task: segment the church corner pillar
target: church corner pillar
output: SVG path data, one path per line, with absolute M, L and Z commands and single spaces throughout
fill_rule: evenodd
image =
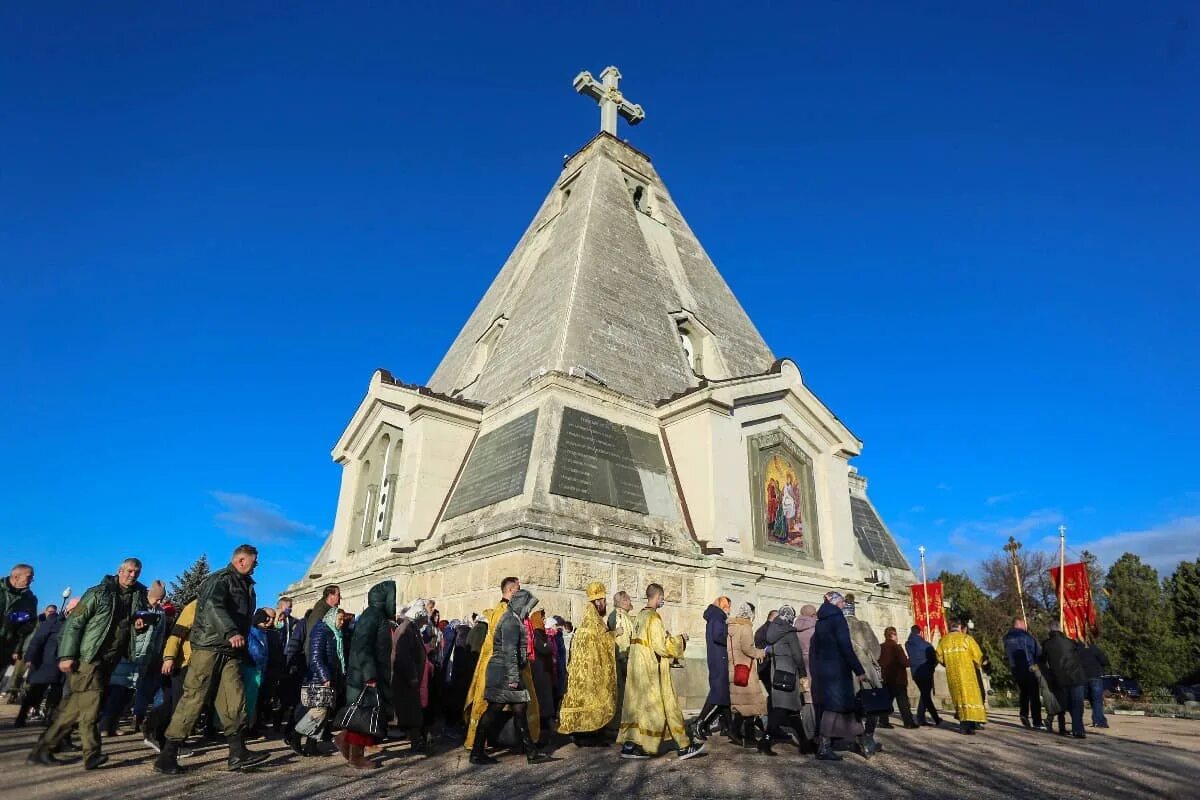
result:
M 859 577 L 849 489 L 849 456 L 840 452 L 833 452 L 823 458 L 827 473 L 823 484 L 827 493 L 826 502 L 829 513 L 829 524 L 822 527 L 821 543 L 826 570 L 847 577 Z
M 410 409 L 397 477 L 395 510 L 388 539 L 392 548 L 412 549 L 429 537 L 478 430 L 479 422 L 463 415 L 446 413 L 430 406 L 417 406 Z
M 688 407 L 673 410 L 662 418 L 662 425 L 670 450 L 683 501 L 687 506 L 695 535 L 701 546 L 707 548 L 722 548 L 727 537 L 739 537 L 749 516 L 745 501 L 746 476 L 746 457 L 737 421 L 732 417 L 732 408 L 711 399 L 702 399 Z
M 348 548 L 350 529 L 354 513 L 355 490 L 361 465 L 359 461 L 343 456 L 337 460 L 342 469 L 339 492 L 329 550 L 329 562 L 336 562 L 342 560 Z

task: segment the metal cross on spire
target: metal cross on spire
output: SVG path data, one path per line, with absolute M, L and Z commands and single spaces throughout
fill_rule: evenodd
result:
M 601 110 L 601 130 L 616 137 L 618 116 L 624 117 L 630 125 L 637 125 L 646 117 L 641 105 L 628 102 L 618 89 L 619 82 L 622 76 L 616 66 L 608 66 L 601 73 L 599 82 L 587 71 L 583 71 L 574 78 L 573 84 L 576 91 L 597 100 Z

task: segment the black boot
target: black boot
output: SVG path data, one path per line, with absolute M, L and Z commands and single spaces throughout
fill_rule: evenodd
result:
M 27 763 L 45 766 L 55 766 L 61 764 L 48 747 L 39 742 L 27 758 Z
M 770 756 L 778 755 L 772 750 L 772 739 L 769 733 L 763 736 L 759 741 L 757 745 L 757 749 L 759 753 Z
M 262 763 L 270 758 L 270 753 L 251 751 L 245 746 L 244 732 L 238 732 L 227 737 L 229 752 L 227 766 L 230 771 L 251 767 Z
M 513 717 L 514 725 L 523 744 L 528 764 L 533 764 L 551 760 L 549 756 L 538 749 L 536 744 L 533 740 L 529 730 L 527 718 L 524 712 L 516 712 Z
M 755 731 L 756 719 L 753 717 L 743 718 L 743 747 L 749 749 L 754 749 L 757 745 L 757 739 Z
M 494 710 L 489 707 L 484 713 L 477 724 L 474 741 L 468 762 L 477 765 L 489 765 L 498 763 L 497 759 L 486 754 L 485 749 L 486 740 L 494 724 L 495 714 Z
M 174 775 L 183 774 L 184 770 L 177 762 L 179 748 L 181 743 L 177 741 L 168 739 L 162 745 L 161 750 L 153 765 L 154 771 L 163 774 Z
M 819 745 L 816 758 L 819 760 L 829 760 L 838 761 L 843 760 L 841 756 L 834 751 L 830 737 L 822 736 L 819 740 Z
M 874 753 L 873 749 L 867 744 L 866 737 L 865 735 L 859 735 L 855 737 L 855 743 L 854 747 L 855 751 L 865 759 L 870 759 Z
M 710 734 L 710 727 L 713 722 L 719 718 L 722 708 L 714 704 L 709 703 L 705 703 L 698 717 L 692 725 L 691 736 L 693 740 L 703 741 L 707 739 Z
M 303 756 L 305 755 L 304 747 L 300 735 L 293 731 L 285 737 L 285 741 L 289 748 L 298 755 Z
M 729 728 L 729 738 L 732 744 L 739 747 L 744 746 L 744 740 L 746 727 L 744 718 L 736 712 L 734 712 L 732 721 Z

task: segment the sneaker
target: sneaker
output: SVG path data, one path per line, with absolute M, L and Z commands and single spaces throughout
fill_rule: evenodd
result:
M 648 759 L 649 757 L 641 747 L 633 743 L 627 743 L 621 747 L 620 758 L 631 759 Z
M 688 747 L 680 749 L 677 752 L 679 760 L 685 760 L 701 754 L 704 750 L 706 746 L 702 743 L 691 743 Z

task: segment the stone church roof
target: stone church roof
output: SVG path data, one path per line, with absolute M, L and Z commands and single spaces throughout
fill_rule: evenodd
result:
M 702 380 L 763 373 L 773 365 L 774 356 L 681 215 L 647 156 L 603 131 L 565 162 L 563 171 L 517 245 L 427 384 L 433 392 L 489 404 L 513 394 L 534 375 L 554 371 L 583 377 L 650 404 L 698 386 Z
M 860 548 L 869 559 L 883 566 L 904 570 L 912 569 L 902 554 L 871 503 L 863 497 L 851 496 L 850 501 L 851 505 L 853 530 Z

